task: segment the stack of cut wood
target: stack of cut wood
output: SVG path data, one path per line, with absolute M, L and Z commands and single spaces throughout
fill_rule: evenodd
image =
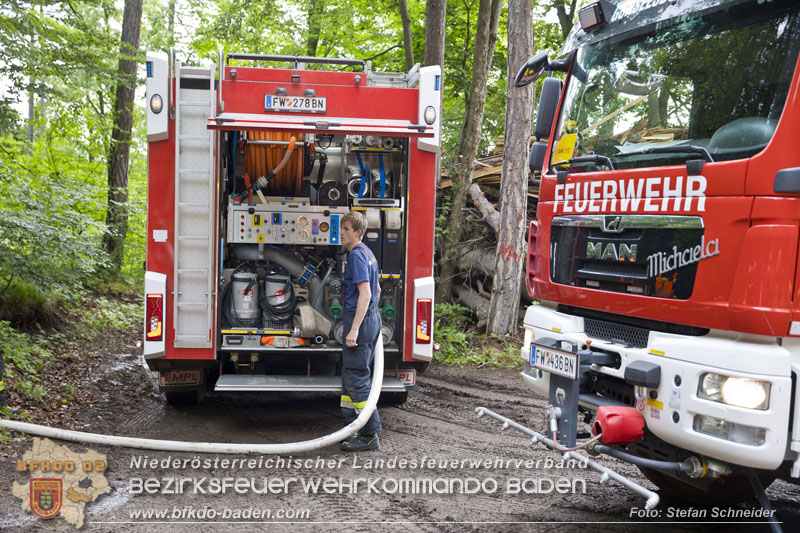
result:
M 469 227 L 467 234 L 474 237 L 463 244 L 458 259 L 458 266 L 461 282 L 454 284 L 454 292 L 459 302 L 473 310 L 478 318 L 478 328 L 485 326 L 488 316 L 490 289 L 493 280 L 496 248 L 496 233 L 499 229 L 500 221 L 500 187 L 503 164 L 503 137 L 495 140 L 495 148 L 490 156 L 476 160 L 473 166 L 472 181 L 468 194 L 469 200 L 480 214 L 480 218 L 468 217 L 465 222 Z M 533 185 L 529 180 L 528 193 L 528 221 L 535 219 L 539 185 Z M 438 189 L 443 190 L 452 186 L 452 178 L 443 172 Z M 523 302 L 528 303 L 530 299 L 523 283 L 522 294 Z
M 503 155 L 504 139 L 501 137 L 495 140 L 495 148 L 490 156 L 478 159 L 474 163 L 473 167 L 472 182 L 490 188 L 499 188 L 501 179 L 503 164 Z M 442 173 L 439 188 L 444 189 L 452 186 L 452 180 L 447 173 Z M 538 186 L 529 183 L 528 192 L 529 199 L 538 199 Z

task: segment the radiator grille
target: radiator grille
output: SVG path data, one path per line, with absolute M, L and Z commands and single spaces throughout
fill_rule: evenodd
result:
M 640 278 L 646 278 L 647 274 L 647 264 L 641 264 L 618 261 L 606 261 L 584 260 L 581 268 L 578 272 L 583 273 L 590 273 L 609 274 Z
M 648 342 L 649 330 L 632 326 L 629 326 L 601 320 L 586 318 L 584 320 L 585 332 L 588 337 L 612 342 L 623 343 L 627 346 L 639 348 L 645 348 Z
M 610 234 L 605 232 L 599 228 L 589 228 L 588 233 L 589 238 L 608 240 L 610 239 L 621 240 L 629 239 L 630 240 L 637 240 L 642 238 L 644 230 L 635 228 L 623 230 L 622 232 Z

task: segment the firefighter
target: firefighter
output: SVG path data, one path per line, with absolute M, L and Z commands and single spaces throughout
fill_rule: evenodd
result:
M 344 344 L 342 352 L 342 385 L 341 408 L 346 423 L 354 421 L 366 403 L 371 386 L 371 368 L 374 357 L 374 348 L 380 334 L 381 322 L 378 307 L 379 288 L 377 259 L 369 248 L 361 242 L 367 227 L 366 216 L 354 211 L 343 216 L 340 225 L 340 240 L 349 252 L 343 284 L 344 292 Z M 367 423 L 360 431 L 343 441 L 341 447 L 345 451 L 380 450 L 378 434 L 382 430 L 378 411 L 376 407 Z

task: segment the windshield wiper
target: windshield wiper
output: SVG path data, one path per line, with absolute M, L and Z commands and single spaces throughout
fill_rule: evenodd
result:
M 701 155 L 709 162 L 715 162 L 709 151 L 706 148 L 694 145 L 670 145 L 672 146 L 648 148 L 630 152 L 614 154 L 614 157 L 624 157 L 632 155 L 652 154 L 673 153 L 678 153 L 697 154 Z
M 589 155 L 585 155 L 572 158 L 555 163 L 551 166 L 557 166 L 578 164 L 587 163 L 603 164 L 612 170 L 615 170 L 616 168 L 612 160 L 607 156 L 596 154 L 591 154 Z
M 607 156 L 596 154 L 590 154 L 576 157 L 561 161 L 553 164 L 552 167 L 563 165 L 569 165 L 587 163 L 601 164 L 607 167 L 611 170 L 616 170 L 616 167 L 611 159 Z M 569 169 L 557 170 L 557 181 L 560 183 L 564 183 L 569 173 Z

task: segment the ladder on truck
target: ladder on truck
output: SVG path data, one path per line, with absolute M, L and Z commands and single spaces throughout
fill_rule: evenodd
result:
M 214 260 L 215 182 L 214 178 L 215 150 L 213 131 L 207 129 L 208 118 L 215 115 L 215 73 L 212 67 L 183 67 L 179 61 L 175 61 L 175 166 L 175 180 L 174 304 L 173 321 L 175 332 L 174 348 L 212 348 L 213 308 L 215 292 L 214 279 Z

